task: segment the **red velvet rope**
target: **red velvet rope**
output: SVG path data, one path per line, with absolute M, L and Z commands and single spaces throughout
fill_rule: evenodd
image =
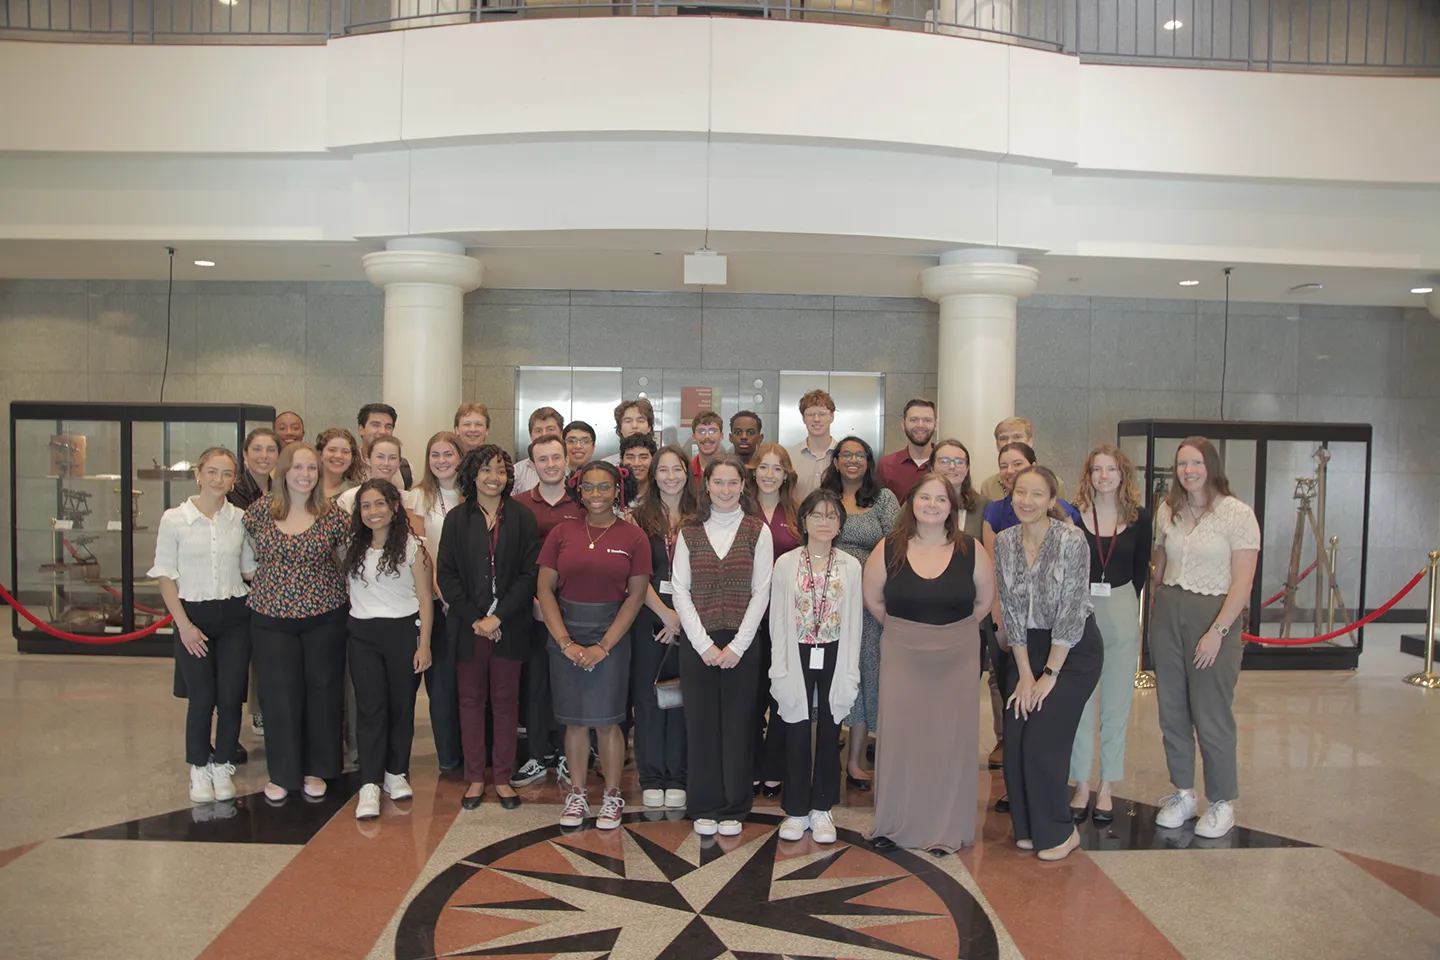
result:
M 1304 645 L 1325 642 L 1351 632 L 1371 622 L 1388 611 L 1418 585 L 1430 570 L 1428 563 L 1394 596 L 1383 605 L 1361 619 L 1349 625 L 1322 635 L 1290 639 L 1262 637 L 1250 634 L 1242 634 L 1242 638 L 1249 642 L 1267 645 L 1282 645 L 1289 646 Z
M 1283 597 L 1286 591 L 1287 587 L 1282 587 L 1281 590 L 1266 600 L 1260 605 L 1263 607 L 1268 607 L 1272 605 Z M 1302 572 L 1297 580 L 1297 588 L 1316 568 L 1318 564 L 1318 560 L 1313 562 Z
M 43 632 L 57 638 L 79 643 L 95 645 L 109 645 L 127 642 L 155 634 L 159 629 L 173 622 L 173 617 L 169 616 L 146 628 L 126 634 L 110 635 L 79 635 L 58 630 L 38 618 L 19 603 L 3 584 L 0 584 L 0 599 L 16 610 L 21 616 Z

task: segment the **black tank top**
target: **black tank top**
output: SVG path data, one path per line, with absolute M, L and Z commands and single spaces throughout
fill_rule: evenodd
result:
M 917 575 L 907 559 L 897 573 L 887 578 L 884 591 L 887 614 L 915 622 L 940 625 L 959 622 L 972 615 L 976 598 L 973 576 L 976 543 L 971 537 L 962 534 L 962 541 L 956 544 L 949 563 L 942 573 L 931 580 Z M 884 546 L 887 568 L 893 556 L 891 542 L 887 539 Z M 961 542 L 966 546 L 962 554 Z

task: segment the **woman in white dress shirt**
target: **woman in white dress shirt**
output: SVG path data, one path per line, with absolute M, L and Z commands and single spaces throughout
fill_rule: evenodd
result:
M 163 600 L 175 623 L 175 665 L 187 695 L 186 759 L 190 772 L 190 799 L 197 803 L 235 798 L 233 775 L 251 648 L 249 612 L 245 598 L 249 592 L 242 574 L 253 571 L 254 561 L 247 551 L 242 510 L 227 501 L 240 467 L 234 454 L 221 446 L 205 450 L 195 468 L 199 492 L 163 514 L 158 529 L 155 562 L 148 575 L 157 579 Z M 212 716 L 215 722 L 214 755 L 210 753 Z

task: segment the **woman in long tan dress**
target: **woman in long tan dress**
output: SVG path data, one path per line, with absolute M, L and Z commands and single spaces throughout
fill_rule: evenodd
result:
M 877 744 L 875 817 L 871 837 L 877 850 L 886 851 L 898 846 L 923 849 L 940 856 L 974 843 L 978 790 L 978 682 L 980 637 L 976 612 L 988 610 L 994 598 L 994 572 L 988 553 L 961 528 L 957 493 L 949 481 L 932 473 L 916 483 L 902 508 L 893 532 L 866 562 L 863 583 L 865 606 L 882 625 L 879 712 L 883 734 Z

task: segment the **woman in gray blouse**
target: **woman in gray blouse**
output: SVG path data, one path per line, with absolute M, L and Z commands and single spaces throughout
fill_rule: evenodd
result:
M 1011 694 L 1005 718 L 1004 771 L 1017 847 L 1038 850 L 1040 860 L 1061 860 L 1080 845 L 1068 803 L 1068 760 L 1083 709 L 1097 684 L 1103 660 L 1102 640 L 1094 621 L 1089 593 L 1089 547 L 1082 531 L 1068 521 L 1058 504 L 1060 483 L 1048 468 L 1032 464 L 1014 477 L 1011 502 L 1020 523 L 996 535 L 994 565 L 1001 608 L 1011 646 Z

